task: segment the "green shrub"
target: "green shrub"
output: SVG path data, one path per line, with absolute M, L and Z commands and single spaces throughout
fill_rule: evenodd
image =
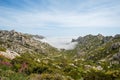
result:
M 32 74 L 29 76 L 29 80 L 73 80 L 69 78 L 57 73 L 55 74 L 51 74 L 46 73 L 42 74 Z
M 35 73 L 39 73 L 40 74 L 44 72 L 49 72 L 49 71 L 48 67 L 49 69 L 48 65 L 46 65 L 42 63 L 40 63 L 35 60 L 34 59 L 34 54 L 32 57 L 31 54 L 24 54 L 22 55 L 20 56 L 22 57 L 17 57 L 14 59 L 13 59 L 11 63 L 13 64 L 13 70 L 15 70 L 17 72 L 21 72 L 21 71 L 27 74 Z M 25 65 L 26 68 L 24 68 Z M 22 68 L 22 66 L 23 66 L 23 67 Z
M 84 75 L 84 80 L 113 80 L 120 79 L 120 71 L 112 71 L 108 72 L 100 71 L 91 70 Z
M 2 51 L 6 52 L 6 48 L 2 47 L 0 47 L 0 51 Z
M 27 77 L 27 75 L 19 73 L 14 72 L 14 71 L 9 70 L 3 71 L 5 70 L 0 70 L 0 76 L 1 80 L 28 80 Z
M 0 61 L 10 62 L 10 59 L 7 58 L 2 55 L 0 55 Z

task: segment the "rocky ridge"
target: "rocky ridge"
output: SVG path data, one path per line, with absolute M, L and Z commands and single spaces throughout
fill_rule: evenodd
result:
M 55 50 L 55 51 L 57 50 L 49 45 L 49 44 L 41 42 L 33 38 L 43 39 L 45 37 L 37 35 L 26 34 L 14 31 L 14 30 L 9 31 L 3 30 L 1 30 L 0 33 L 0 47 L 13 51 L 18 53 L 19 54 L 28 52 L 29 53 L 34 53 L 47 54 L 51 52 L 49 51 Z
M 104 36 L 100 34 L 96 35 L 87 35 L 83 37 L 78 37 L 78 39 L 74 40 L 76 39 L 71 40 L 74 42 L 78 42 L 78 43 L 75 49 L 78 56 L 83 58 L 87 60 L 100 61 L 104 59 L 106 60 L 104 61 L 108 61 L 115 60 L 120 63 L 120 57 L 119 59 L 120 55 L 119 57 L 120 49 L 120 35 L 118 34 L 114 36 Z

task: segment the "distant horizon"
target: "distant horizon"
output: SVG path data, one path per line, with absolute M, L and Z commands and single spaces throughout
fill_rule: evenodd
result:
M 83 37 L 83 36 L 90 35 L 90 34 L 86 34 L 86 35 L 79 35 L 79 36 L 65 36 L 63 35 L 63 36 L 49 36 L 49 37 L 48 36 L 45 36 L 40 34 L 33 34 L 33 35 L 41 35 L 41 36 L 44 36 L 45 38 L 41 39 L 34 38 L 35 39 L 43 42 L 49 43 L 50 45 L 58 49 L 66 49 L 66 50 L 73 49 L 76 46 L 77 42 L 71 42 L 72 41 L 72 39 L 77 39 L 78 37 L 80 37 L 80 36 Z M 113 35 L 104 35 L 102 34 L 103 36 L 115 36 L 116 34 Z M 26 33 L 26 32 L 17 31 L 16 29 L 15 31 L 17 31 L 17 32 Z M 98 33 L 98 34 L 91 34 L 91 35 L 97 35 L 102 33 Z M 31 33 L 27 33 L 27 34 L 31 34 Z M 3 30 L 3 29 L 0 29 L 0 30 Z M 11 30 L 8 30 L 8 31 L 11 31 Z M 11 29 L 14 30 L 14 29 Z M 5 30 L 5 29 L 4 30 Z
M 54 38 L 64 38 L 62 37 L 71 38 L 76 38 L 80 36 L 83 36 L 81 37 L 91 34 L 91 35 L 95 35 L 102 34 L 104 36 L 115 36 L 116 34 L 120 34 L 120 28 L 119 27 L 117 28 L 112 27 L 110 28 L 101 28 L 97 29 L 99 30 L 99 32 L 95 29 L 89 29 L 89 32 L 87 29 L 87 33 L 85 30 L 82 30 L 82 32 L 79 32 L 79 28 L 78 31 L 76 30 L 78 29 L 76 29 L 73 31 L 74 30 L 72 29 L 70 34 L 68 35 L 67 33 L 67 35 L 62 33 L 60 34 L 61 33 L 53 35 L 53 33 L 51 34 L 52 33 L 47 33 L 47 32 L 43 34 L 44 33 L 37 31 L 39 32 L 36 31 L 35 33 L 34 30 L 32 31 L 27 30 L 29 31 L 24 30 L 26 31 L 15 29 L 3 29 L 5 28 L 2 29 L 0 26 L 0 30 L 7 30 L 9 31 L 14 30 L 18 32 L 30 34 L 36 35 L 40 35 L 45 37 L 46 38 L 51 38 L 49 37 Z M 72 31 L 74 32 L 73 34 L 72 35 Z M 81 29 L 85 29 L 87 28 L 83 28 Z M 74 31 L 77 31 L 75 32 Z
M 8 30 L 8 31 L 15 30 L 16 32 L 20 32 L 26 34 L 27 33 L 27 34 L 39 35 L 45 37 L 43 39 L 36 39 L 37 40 L 41 41 L 41 42 L 44 42 L 50 44 L 51 46 L 54 47 L 60 50 L 61 49 L 71 50 L 72 49 L 75 48 L 76 44 L 77 44 L 77 42 L 72 42 L 72 39 L 78 39 L 81 36 L 82 37 L 86 36 L 86 35 L 95 35 L 95 36 L 99 34 L 103 35 L 103 36 L 113 36 L 113 37 L 118 34 L 120 34 L 119 31 L 120 31 L 120 28 L 118 27 L 117 28 L 114 28 L 114 27 L 105 27 L 105 28 L 101 28 L 100 27 L 96 29 L 96 28 L 92 28 L 92 29 L 87 30 L 87 31 L 89 31 L 89 32 L 86 32 L 86 27 L 82 28 L 83 29 L 82 32 L 79 33 L 79 29 L 77 29 L 75 28 L 75 30 L 76 32 L 73 31 L 74 30 L 74 28 L 71 29 L 72 31 L 70 32 L 79 33 L 78 35 L 72 35 L 72 33 L 69 35 L 67 34 L 67 35 L 64 35 L 64 34 L 58 36 L 58 34 L 54 35 L 53 34 L 50 34 L 46 32 L 46 34 L 49 34 L 49 36 L 47 36 L 38 32 L 38 33 L 34 33 L 34 31 L 33 32 L 28 32 L 26 30 L 24 31 L 23 30 L 22 31 L 17 29 L 2 29 L 0 28 L 0 30 Z M 69 27 L 68 29 L 70 29 Z M 99 30 L 99 32 L 97 32 Z M 78 30 L 78 32 L 77 31 Z M 89 33 L 89 32 L 91 32 Z M 39 30 L 38 30 L 39 31 Z M 104 33 L 104 34 L 103 34 Z M 34 38 L 35 39 L 35 38 Z

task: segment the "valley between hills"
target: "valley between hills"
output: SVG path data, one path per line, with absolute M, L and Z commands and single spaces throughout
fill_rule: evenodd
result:
M 58 49 L 50 44 L 42 41 L 45 37 L 40 35 L 35 35 L 18 32 L 17 32 L 13 30 L 9 31 L 5 30 L 0 30 L 0 80 L 120 80 L 120 34 L 117 34 L 113 36 L 105 36 L 100 34 L 96 35 L 91 35 L 91 34 L 81 37 L 81 36 L 76 39 L 71 39 L 71 43 L 75 43 L 74 48 L 70 49 Z

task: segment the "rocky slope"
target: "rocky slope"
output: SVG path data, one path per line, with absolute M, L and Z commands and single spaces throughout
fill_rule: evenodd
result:
M 15 30 L 8 31 L 4 30 L 0 30 L 0 46 L 1 48 L 5 48 L 5 49 L 13 51 L 19 54 L 28 52 L 29 53 L 36 53 L 45 54 L 54 53 L 56 50 L 57 52 L 57 50 L 49 45 L 49 44 L 38 41 L 37 39 L 42 39 L 45 37 L 37 35 L 26 34 L 14 31 Z
M 78 39 L 73 39 L 72 42 L 77 42 L 77 43 L 76 47 L 72 50 L 64 50 L 58 51 L 54 48 L 49 45 L 38 40 L 45 37 L 40 36 L 20 33 L 13 30 L 11 31 L 2 31 L 4 30 L 0 31 L 0 79 L 3 80 L 53 80 L 120 80 L 120 36 L 119 34 L 114 36 L 104 36 L 100 34 L 96 35 L 87 35 L 83 37 L 79 37 Z
M 87 60 L 92 60 L 96 62 L 97 61 L 103 61 L 101 60 L 108 61 L 114 60 L 117 61 L 119 64 L 120 62 L 120 54 L 119 56 L 120 52 L 120 35 L 118 34 L 114 36 L 104 36 L 100 34 L 96 35 L 88 35 L 83 37 L 79 37 L 79 38 L 75 40 L 76 39 L 71 40 L 74 42 L 78 42 L 78 43 L 75 49 L 78 56 L 83 58 Z

